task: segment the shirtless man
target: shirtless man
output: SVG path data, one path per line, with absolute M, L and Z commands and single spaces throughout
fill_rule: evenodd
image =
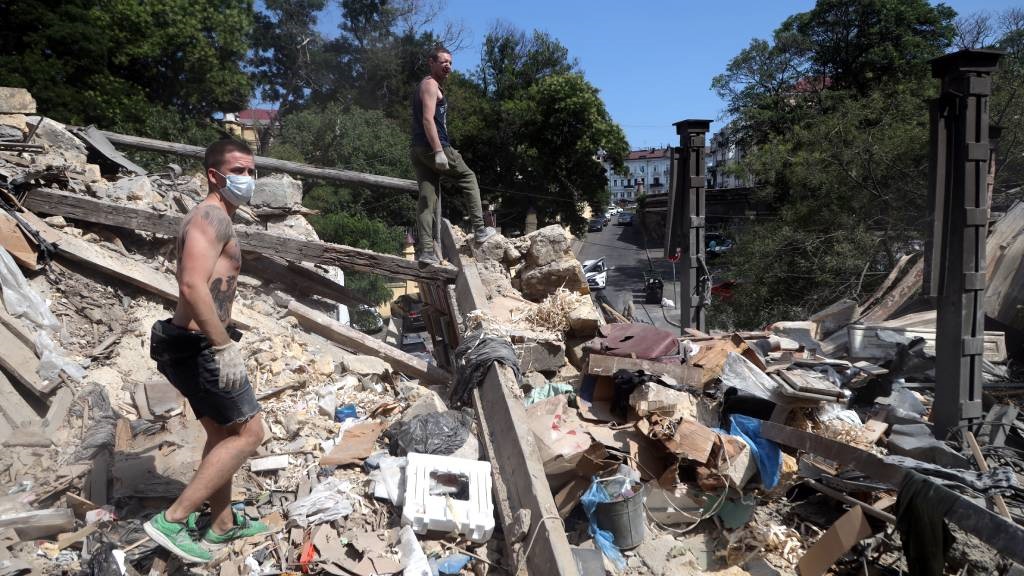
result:
M 412 98 L 412 135 L 410 155 L 419 188 L 417 231 L 418 263 L 425 265 L 437 265 L 439 261 L 435 253 L 433 240 L 439 183 L 442 176 L 453 182 L 456 189 L 467 197 L 471 211 L 470 215 L 476 241 L 482 243 L 495 233 L 494 228 L 486 227 L 483 220 L 479 186 L 475 174 L 466 164 L 457 150 L 451 146 L 447 131 L 447 117 L 448 103 L 440 87 L 452 70 L 452 54 L 442 46 L 437 46 L 430 52 L 427 63 L 431 72 L 420 83 Z
M 203 456 L 196 474 L 171 506 L 145 523 L 144 529 L 154 541 L 189 562 L 208 562 L 212 557 L 210 550 L 239 538 L 268 532 L 267 526 L 231 509 L 231 486 L 233 475 L 263 441 L 263 426 L 259 405 L 248 380 L 236 330 L 228 327 L 241 263 L 241 251 L 230 220 L 237 207 L 250 201 L 255 183 L 254 156 L 246 144 L 225 138 L 208 146 L 204 160 L 209 189 L 208 196 L 185 217 L 177 240 L 179 299 L 173 319 L 156 322 L 152 327 L 150 353 L 161 373 L 186 397 L 207 435 Z M 198 527 L 199 510 L 207 500 L 210 505 L 210 524 L 201 534 Z

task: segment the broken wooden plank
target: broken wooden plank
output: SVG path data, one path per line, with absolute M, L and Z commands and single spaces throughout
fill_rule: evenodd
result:
M 288 310 L 290 314 L 298 319 L 300 324 L 306 329 L 356 352 L 373 356 L 381 359 L 390 364 L 392 368 L 409 376 L 418 378 L 423 384 L 447 386 L 451 381 L 451 375 L 437 367 L 409 354 L 332 319 L 318 311 L 294 301 L 289 304 Z
M 442 266 L 419 266 L 417 262 L 397 256 L 347 246 L 288 237 L 248 227 L 236 226 L 235 231 L 240 247 L 245 251 L 275 256 L 298 262 L 312 262 L 337 266 L 344 269 L 366 272 L 415 281 L 440 281 L 456 278 L 455 268 Z M 159 213 L 145 208 L 123 205 L 52 189 L 37 188 L 30 191 L 22 205 L 37 213 L 53 214 L 85 221 L 176 237 L 184 216 L 170 212 Z
M 903 271 L 914 258 L 920 257 L 919 253 L 905 254 L 900 258 L 882 283 L 858 308 L 855 315 L 860 316 L 870 311 L 887 292 L 892 285 L 902 276 Z
M 867 520 L 861 507 L 853 507 L 842 516 L 822 535 L 798 562 L 800 576 L 821 576 L 841 557 L 845 554 L 859 541 L 871 536 L 873 532 Z
M 12 377 L 29 391 L 41 398 L 45 398 L 60 385 L 60 380 L 47 381 L 40 378 L 36 371 L 39 361 L 32 348 L 28 347 L 16 336 L 5 327 L 0 326 L 0 350 L 4 350 L 0 357 L 0 366 Z
M 22 540 L 31 540 L 70 531 L 74 527 L 75 519 L 70 508 L 56 508 L 54 509 L 36 510 L 0 516 L 0 528 L 13 528 Z
M 973 433 L 969 430 L 964 430 L 963 432 L 968 444 L 973 457 L 981 472 L 985 473 L 989 472 L 989 466 L 981 451 L 981 449 Z M 1002 494 L 992 494 L 992 500 L 1000 514 L 1008 520 L 1013 521 Z
M 879 322 L 886 320 L 896 312 L 913 296 L 918 293 L 922 285 L 924 270 L 924 258 L 918 258 L 916 262 L 898 283 L 886 294 L 869 309 L 860 309 L 859 321 L 865 324 Z
M 509 554 L 516 568 L 512 572 L 518 574 L 524 563 L 527 573 L 557 576 L 579 576 L 575 560 L 543 469 L 542 461 L 533 435 L 526 424 L 525 411 L 520 400 L 513 395 L 512 388 L 517 385 L 511 369 L 497 363 L 490 368 L 483 384 L 473 391 L 474 407 L 487 437 L 484 441 L 492 466 L 498 511 L 504 525 L 511 526 L 516 522 L 515 511 L 529 510 L 531 518 L 527 539 L 534 543 L 525 559 Z M 449 223 L 443 221 L 441 233 L 444 256 L 460 270 L 459 279 L 466 278 L 467 282 L 462 291 L 456 282 L 457 307 L 464 314 L 474 310 L 488 310 L 486 292 L 476 275 L 466 275 L 466 269 L 476 266 L 472 259 L 464 259 L 457 250 Z
M 61 387 L 57 391 L 52 400 L 43 423 L 43 430 L 45 435 L 52 438 L 55 433 L 60 429 L 74 401 L 74 394 L 68 387 Z
M 666 375 L 673 379 L 678 384 L 687 388 L 702 389 L 704 369 L 698 367 L 680 364 L 670 364 L 647 360 L 608 356 L 591 353 L 588 357 L 587 374 L 602 376 L 611 376 L 620 369 L 635 371 L 641 370 L 646 373 L 659 376 Z
M 24 426 L 35 426 L 40 424 L 40 418 L 9 380 L 4 373 L 0 371 L 0 411 L 6 419 L 12 429 Z
M 986 244 L 986 257 L 987 285 L 985 293 L 985 311 L 987 316 L 1017 329 L 1024 329 L 1024 315 L 1021 310 L 1024 303 L 1024 250 L 1024 202 L 1017 202 L 991 228 Z
M 274 455 L 261 458 L 253 459 L 249 461 L 250 471 L 255 472 L 275 471 L 287 468 L 289 465 L 289 456 L 286 454 Z
M 19 318 L 13 317 L 1 303 L 0 306 L 0 324 L 14 335 L 27 347 L 35 351 L 35 346 L 34 339 L 23 321 Z
M 57 254 L 69 260 L 97 270 L 174 302 L 179 298 L 178 285 L 173 276 L 156 270 L 99 246 L 51 228 L 37 216 L 31 213 L 25 213 L 21 215 L 48 241 L 54 244 L 57 249 Z M 243 306 L 236 302 L 232 310 L 232 323 L 242 329 L 251 329 L 260 322 Z
M 316 167 L 311 165 L 255 155 L 255 164 L 261 171 L 280 172 L 355 185 L 413 193 L 418 193 L 416 181 L 337 169 Z M 126 135 L 103 130 L 97 131 L 113 144 L 144 150 L 167 153 L 200 159 L 205 156 L 205 148 L 135 136 Z
M 248 253 L 243 257 L 245 273 L 252 273 L 267 280 L 280 283 L 294 291 L 324 298 L 348 306 L 368 305 L 373 306 L 371 302 L 339 283 L 300 263 L 292 262 L 273 256 L 266 256 L 255 253 Z

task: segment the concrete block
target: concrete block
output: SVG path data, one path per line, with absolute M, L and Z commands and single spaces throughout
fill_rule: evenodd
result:
M 36 102 L 28 90 L 23 88 L 11 87 L 0 87 L 0 112 L 11 114 L 34 114 L 37 110 L 37 106 Z

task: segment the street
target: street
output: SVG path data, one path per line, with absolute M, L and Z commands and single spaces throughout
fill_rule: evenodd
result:
M 635 321 L 648 323 L 673 332 L 679 332 L 679 311 L 673 308 L 663 309 L 659 304 L 644 304 L 644 273 L 652 264 L 654 269 L 662 274 L 665 283 L 663 297 L 676 302 L 678 289 L 673 290 L 672 275 L 672 263 L 662 257 L 661 246 L 651 247 L 649 264 L 648 253 L 644 248 L 644 240 L 639 226 L 619 226 L 615 224 L 617 218 L 613 217 L 611 223 L 599 232 L 588 232 L 581 242 L 582 246 L 576 256 L 582 261 L 604 257 L 609 268 L 607 286 L 604 291 L 608 301 L 615 309 L 621 312 L 627 302 L 632 301 L 635 308 Z

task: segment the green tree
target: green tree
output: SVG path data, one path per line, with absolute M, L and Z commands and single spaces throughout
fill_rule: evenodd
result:
M 264 0 L 263 11 L 256 13 L 253 37 L 253 44 L 249 59 L 250 72 L 258 89 L 258 94 L 263 101 L 276 104 L 281 116 L 285 116 L 302 105 L 316 81 L 314 59 L 322 51 L 324 40 L 316 28 L 318 15 L 326 6 L 328 0 Z
M 321 107 L 312 107 L 286 117 L 282 131 L 270 150 L 271 155 L 319 165 L 403 178 L 411 178 L 412 170 L 408 155 L 409 137 L 405 130 L 378 110 L 367 110 L 334 103 Z M 400 254 L 405 236 L 405 229 L 413 223 L 415 216 L 415 199 L 411 194 L 330 183 L 309 181 L 303 200 L 304 205 L 322 213 L 309 220 L 323 240 L 390 254 Z M 384 277 L 370 274 L 352 273 L 345 276 L 347 285 L 374 302 L 384 302 L 391 296 Z
M 244 108 L 250 94 L 250 81 L 242 67 L 254 18 L 250 2 L 242 0 L 139 2 L 124 0 L 74 0 L 58 3 L 35 0 L 17 2 L 0 2 L 0 84 L 29 88 L 44 113 L 61 121 L 80 124 L 95 123 L 105 128 L 181 140 L 198 132 L 189 126 L 205 122 L 213 112 Z
M 774 34 L 772 43 L 756 40 L 729 63 L 725 73 L 715 78 L 713 86 L 727 101 L 741 140 L 748 148 L 741 167 L 758 185 L 758 194 L 775 209 L 775 219 L 743 228 L 729 260 L 732 275 L 741 281 L 734 300 L 720 307 L 735 327 L 759 327 L 772 320 L 801 318 L 842 297 L 858 298 L 878 284 L 900 255 L 918 246 L 925 232 L 919 225 L 926 209 L 928 151 L 928 114 L 926 101 L 936 93 L 927 62 L 951 44 L 953 12 L 943 5 L 930 6 L 925 0 L 867 0 L 855 3 L 820 0 L 813 10 L 789 17 Z
M 611 119 L 596 89 L 577 71 L 578 65 L 569 57 L 567 49 L 547 34 L 535 32 L 529 35 L 506 24 L 497 24 L 484 40 L 483 60 L 474 77 L 452 74 L 445 88 L 449 101 L 449 129 L 455 144 L 477 174 L 485 197 L 500 199 L 501 209 L 498 215 L 499 223 L 523 223 L 529 209 L 536 209 L 540 223 L 549 223 L 559 219 L 578 233 L 584 233 L 586 223 L 580 214 L 586 203 L 599 210 L 607 203 L 607 179 L 596 155 L 602 151 L 619 166 L 629 150 L 623 132 Z

